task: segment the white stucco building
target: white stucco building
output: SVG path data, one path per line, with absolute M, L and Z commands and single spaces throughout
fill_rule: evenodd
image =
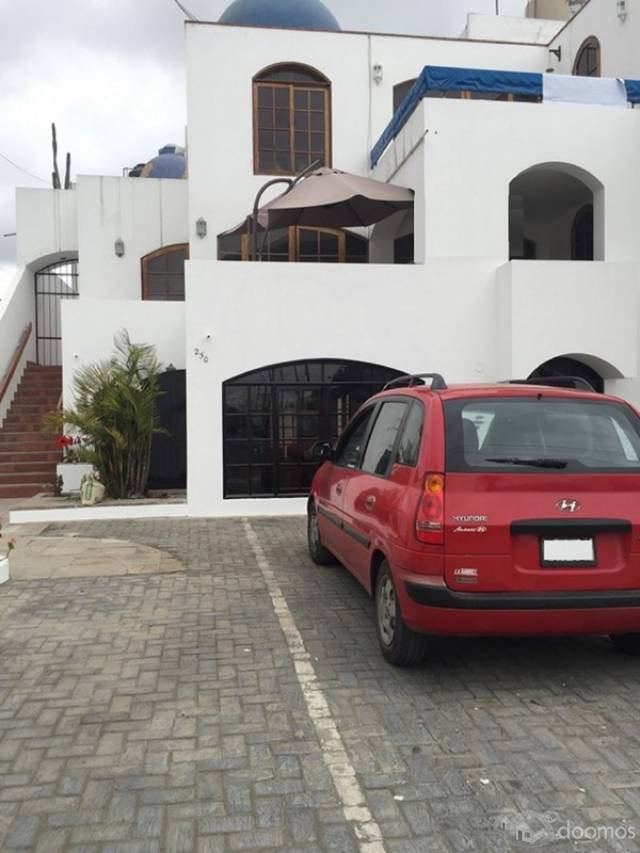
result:
M 318 0 L 289 3 L 284 0 L 236 0 L 218 23 L 187 23 L 188 169 L 179 152 L 166 151 L 142 173 L 167 177 L 80 177 L 72 190 L 20 190 L 17 197 L 19 273 L 0 307 L 0 375 L 10 362 L 27 323 L 34 329 L 19 359 L 62 364 L 66 396 L 76 367 L 109 355 L 114 334 L 125 327 L 133 339 L 156 344 L 160 360 L 186 373 L 187 499 L 193 515 L 283 513 L 300 510 L 315 466 L 307 453 L 315 440 L 336 437 L 361 400 L 398 372 L 439 371 L 450 381 L 492 381 L 554 373 L 580 373 L 598 387 L 639 404 L 640 172 L 634 165 L 640 145 L 640 65 L 635 48 L 640 37 L 640 11 L 612 0 L 591 0 L 568 22 L 472 17 L 463 39 L 344 32 Z M 261 264 L 249 261 L 249 237 L 238 226 L 252 208 L 256 193 L 270 177 L 293 175 L 315 158 L 342 170 L 414 189 L 414 211 L 399 213 L 369 230 L 292 229 L 269 234 Z M 1 421 L 20 378 L 19 365 L 0 404 Z

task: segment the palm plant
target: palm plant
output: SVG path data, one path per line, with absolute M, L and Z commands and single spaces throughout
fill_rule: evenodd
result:
M 65 424 L 75 428 L 91 447 L 86 452 L 86 459 L 95 465 L 108 494 L 115 499 L 143 496 L 146 491 L 150 465 L 152 441 L 154 434 L 165 432 L 159 425 L 156 402 L 162 392 L 159 385 L 160 365 L 153 346 L 132 343 L 127 331 L 123 330 L 114 338 L 115 352 L 109 360 L 84 367 L 76 372 L 73 379 L 74 406 L 56 413 L 49 418 L 48 427 L 59 431 Z

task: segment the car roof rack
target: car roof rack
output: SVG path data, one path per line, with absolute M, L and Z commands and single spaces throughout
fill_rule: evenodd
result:
M 448 387 L 442 375 L 437 373 L 423 373 L 425 374 L 404 375 L 386 384 L 383 390 L 387 390 L 396 387 L 414 387 L 419 384 L 425 384 L 423 379 L 432 379 L 430 389 L 436 391 L 447 390 Z
M 571 376 L 556 376 L 552 377 L 544 377 L 522 380 L 509 380 L 507 384 L 518 384 L 555 387 L 566 388 L 576 390 L 585 390 L 590 392 L 597 393 L 595 388 L 585 379 L 581 377 Z

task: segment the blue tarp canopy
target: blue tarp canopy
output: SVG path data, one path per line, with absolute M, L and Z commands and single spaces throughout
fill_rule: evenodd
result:
M 627 98 L 630 103 L 635 104 L 640 103 L 640 80 L 626 80 L 624 81 L 627 94 Z
M 426 66 L 384 132 L 371 154 L 371 162 L 372 168 L 376 165 L 389 143 L 395 138 L 421 100 L 430 92 L 471 92 L 499 94 L 513 94 L 541 98 L 543 91 L 543 74 L 436 66 Z
M 543 74 L 436 66 L 426 66 L 407 95 L 371 153 L 371 168 L 375 167 L 385 150 L 406 123 L 422 99 L 430 93 L 474 92 L 484 94 L 511 94 L 543 100 Z M 632 104 L 640 104 L 640 80 L 624 80 L 628 102 Z

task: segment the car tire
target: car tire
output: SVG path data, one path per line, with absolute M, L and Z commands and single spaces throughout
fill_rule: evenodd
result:
M 636 656 L 640 656 L 640 634 L 636 633 L 630 633 L 626 634 L 618 634 L 610 635 L 611 642 L 617 650 L 626 654 Z
M 411 666 L 422 662 L 426 653 L 428 640 L 428 636 L 415 632 L 407 627 L 402 619 L 399 609 L 394 581 L 389 564 L 386 560 L 381 564 L 376 580 L 375 595 L 375 604 L 376 622 L 380 647 L 383 655 L 388 662 L 398 667 Z
M 325 566 L 335 563 L 335 559 L 332 553 L 322 545 L 315 506 L 312 502 L 308 507 L 307 532 L 307 537 L 309 554 L 312 560 L 316 565 Z

